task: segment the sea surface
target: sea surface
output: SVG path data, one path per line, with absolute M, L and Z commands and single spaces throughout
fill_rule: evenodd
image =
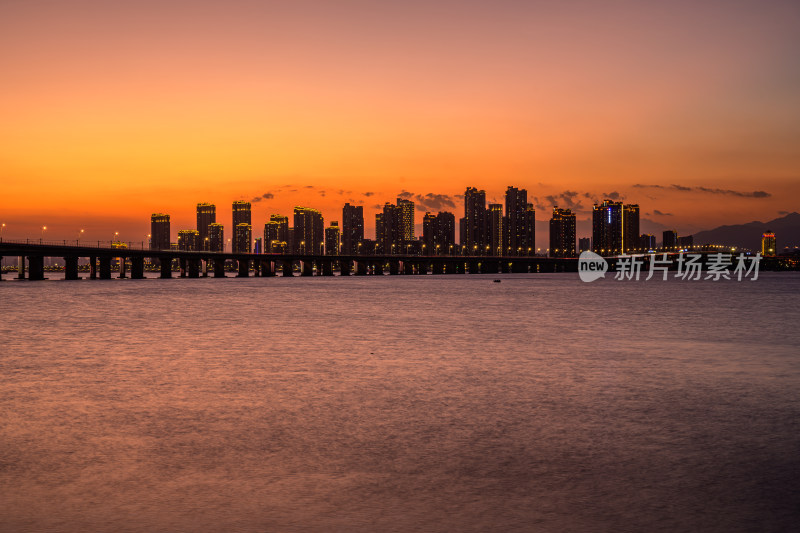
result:
M 800 529 L 800 274 L 762 272 L 757 281 L 579 281 L 577 274 L 417 276 L 77 281 L 0 281 L 0 531 L 225 532 L 541 531 L 546 532 L 786 532 Z

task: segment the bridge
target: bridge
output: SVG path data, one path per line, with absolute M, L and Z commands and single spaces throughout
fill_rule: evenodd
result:
M 146 260 L 157 266 L 161 278 L 171 278 L 173 274 L 173 261 L 178 261 L 180 277 L 226 277 L 225 263 L 235 264 L 237 277 L 258 276 L 294 276 L 294 266 L 299 265 L 300 276 L 332 276 L 337 268 L 341 276 L 358 275 L 391 275 L 532 273 L 543 272 L 577 272 L 578 258 L 553 258 L 537 256 L 509 257 L 483 256 L 361 255 L 278 254 L 268 253 L 261 254 L 201 251 L 161 250 L 148 249 L 142 244 L 141 248 L 83 245 L 79 242 L 0 241 L 0 257 L 19 257 L 18 278 L 31 280 L 45 280 L 44 258 L 63 258 L 64 264 L 65 280 L 79 280 L 79 259 L 89 259 L 89 279 L 111 279 L 114 260 L 119 261 L 118 278 L 144 279 Z

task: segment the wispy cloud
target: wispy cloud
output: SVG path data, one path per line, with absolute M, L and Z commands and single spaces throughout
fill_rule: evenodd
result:
M 656 209 L 654 209 L 653 213 L 654 215 L 663 216 L 674 216 L 670 213 L 668 213 L 662 212 Z
M 746 198 L 767 198 L 773 196 L 765 191 L 755 191 L 749 192 L 726 189 L 713 188 L 701 186 L 692 187 L 674 184 L 668 186 L 651 184 L 634 184 L 633 187 L 638 188 L 649 188 L 669 190 L 675 190 L 685 192 L 701 192 L 713 194 L 728 195 Z
M 251 203 L 256 203 L 261 201 L 264 199 L 270 199 L 274 198 L 274 194 L 270 192 L 266 193 L 265 193 L 260 196 L 254 197 L 251 201 Z

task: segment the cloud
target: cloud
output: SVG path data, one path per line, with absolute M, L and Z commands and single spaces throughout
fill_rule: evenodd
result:
M 433 210 L 440 211 L 446 208 L 455 208 L 456 204 L 451 196 L 442 194 L 428 193 L 424 195 L 415 194 L 414 198 L 417 203 L 417 209 L 421 211 Z
M 269 193 L 265 193 L 260 196 L 254 197 L 251 201 L 251 203 L 256 203 L 261 201 L 264 199 L 270 199 L 274 198 L 274 194 L 267 192 Z
M 310 189 L 316 188 L 312 185 L 307 185 L 303 188 Z
M 789 213 L 788 211 L 784 211 L 782 210 L 777 212 L 779 213 L 777 214 L 782 215 L 788 215 Z
M 653 211 L 654 215 L 663 216 L 674 216 L 670 213 L 667 213 L 659 211 L 659 210 L 656 209 Z
M 548 195 L 544 197 L 544 200 L 552 206 L 560 206 L 563 208 L 568 208 L 574 211 L 580 211 L 584 210 L 584 206 L 578 198 L 580 196 L 578 192 L 566 190 L 561 193 L 554 195 Z M 536 205 L 536 207 L 543 210 L 547 208 L 543 205 L 541 206 Z M 538 204 L 538 198 L 535 198 L 535 202 Z
M 617 201 L 624 199 L 624 196 L 620 194 L 620 193 L 616 191 L 613 191 L 609 193 L 603 193 L 602 197 Z
M 701 192 L 724 195 L 728 195 L 746 198 L 767 198 L 772 196 L 771 193 L 764 191 L 756 191 L 748 192 L 726 189 L 712 188 L 700 186 L 690 187 L 674 184 L 668 186 L 648 184 L 634 184 L 633 187 L 640 188 L 670 189 L 685 192 Z
M 410 192 L 403 190 L 397 196 L 398 198 L 403 199 L 409 199 L 413 198 L 414 194 Z
M 376 194 L 373 192 L 363 192 L 365 193 L 361 193 L 366 197 L 370 197 Z

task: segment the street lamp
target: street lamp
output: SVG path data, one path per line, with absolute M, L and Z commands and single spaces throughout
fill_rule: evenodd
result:
M 84 230 L 82 229 L 80 229 L 76 239 L 76 246 L 78 245 L 81 237 L 84 232 Z
M 43 239 L 44 232 L 48 229 L 47 228 L 46 226 L 43 226 L 41 231 L 40 244 L 42 243 Z

